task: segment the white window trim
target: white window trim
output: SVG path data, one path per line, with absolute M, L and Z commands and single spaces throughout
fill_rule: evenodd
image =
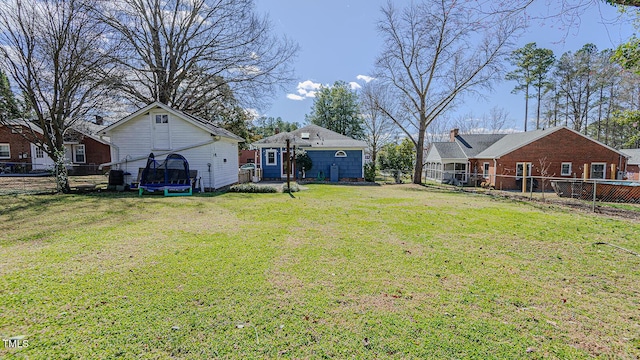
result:
M 40 148 L 42 147 L 35 146 L 35 152 L 34 157 L 38 159 L 43 159 L 44 157 L 44 149 Z
M 572 163 L 570 162 L 562 162 L 561 165 L 561 176 L 571 176 L 572 174 Z M 564 173 L 563 170 L 563 169 L 565 165 L 568 165 L 568 173 Z
M 168 124 L 169 120 L 169 115 L 167 114 L 161 113 L 163 114 L 155 114 L 154 119 L 155 124 Z M 160 121 L 162 122 L 157 122 L 158 118 L 159 116 L 161 120 Z M 163 121 L 163 117 L 166 117 L 166 121 Z
M 519 165 L 523 165 L 523 171 L 524 169 L 524 164 L 528 165 L 527 166 L 527 178 L 533 177 L 532 176 L 532 169 L 533 167 L 531 162 L 517 162 L 516 165 L 516 179 L 522 177 L 522 174 L 518 175 L 518 171 L 517 170 Z
M 11 157 L 11 153 L 10 144 L 8 143 L 1 143 L 0 146 L 6 146 L 8 150 L 8 156 L 0 156 L 0 159 L 10 159 Z
M 488 176 L 489 178 L 490 164 L 489 162 L 483 162 L 483 177 L 487 178 Z
M 341 158 L 345 158 L 347 157 L 347 153 L 346 152 L 342 150 L 337 150 L 334 156 L 334 157 Z
M 73 163 L 86 163 L 86 148 L 84 144 L 79 144 L 77 145 L 72 145 L 72 151 Z M 77 149 L 79 149 L 80 148 L 84 149 L 83 150 L 84 161 L 77 161 Z
M 277 150 L 273 149 L 268 149 L 270 150 L 266 150 L 265 155 L 265 166 L 277 166 Z M 273 156 L 274 161 L 273 162 L 269 162 L 269 154 L 271 154 L 271 153 L 275 154 Z
M 599 179 L 603 180 L 607 179 L 607 163 L 601 162 L 595 162 L 590 164 L 590 169 L 589 178 L 598 180 Z M 593 175 L 593 166 L 595 165 L 602 165 L 603 167 L 603 177 L 601 178 L 594 178 Z

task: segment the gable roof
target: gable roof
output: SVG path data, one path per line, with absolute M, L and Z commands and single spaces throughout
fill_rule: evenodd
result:
M 156 108 L 160 108 L 170 113 L 175 116 L 180 118 L 197 127 L 214 135 L 223 137 L 235 140 L 242 143 L 244 139 L 223 128 L 219 127 L 208 121 L 199 117 L 177 110 L 159 102 L 154 102 L 142 108 L 122 119 L 102 129 L 101 134 L 106 134 L 116 128 L 130 121 L 138 116 L 143 114 Z
M 367 144 L 363 141 L 352 138 L 313 124 L 289 132 L 281 133 L 259 140 L 252 144 L 258 147 L 277 146 L 284 146 L 288 138 L 291 145 L 316 148 L 366 148 Z M 303 138 L 303 134 L 309 134 Z
M 625 154 L 604 144 L 590 138 L 576 131 L 564 126 L 560 126 L 550 128 L 537 130 L 526 132 L 508 134 L 494 143 L 483 151 L 477 154 L 474 158 L 495 159 L 499 158 L 502 156 L 510 153 L 522 147 L 532 143 L 546 136 L 563 129 L 571 132 L 621 155 L 626 156 Z
M 640 165 L 640 149 L 621 149 L 620 151 L 622 152 L 629 157 L 627 164 L 632 165 Z
M 455 141 L 443 142 L 434 142 L 431 147 L 427 156 L 427 160 L 437 160 L 432 154 L 432 151 L 436 151 L 440 158 L 441 159 L 456 159 L 463 160 L 476 157 L 476 155 L 485 150 L 499 140 L 506 136 L 506 134 L 465 134 L 463 135 L 455 135 Z

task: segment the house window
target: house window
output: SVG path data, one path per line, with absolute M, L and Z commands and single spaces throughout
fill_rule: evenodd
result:
M 490 164 L 488 162 L 484 162 L 483 165 L 483 175 L 484 177 L 488 177 L 489 175 L 489 170 Z
M 561 165 L 561 176 L 570 176 L 572 173 L 572 163 L 570 162 L 563 162 Z
M 39 147 L 35 147 L 35 157 L 39 159 L 45 158 L 44 157 L 44 153 L 43 149 Z
M 73 156 L 73 162 L 76 163 L 84 163 L 86 162 L 85 151 L 85 146 L 84 144 L 80 144 L 78 145 L 74 145 L 72 146 Z
M 266 153 L 266 165 L 277 165 L 277 150 L 267 150 Z
M 604 163 L 592 163 L 591 166 L 591 179 L 606 179 L 606 164 Z
M 516 180 L 520 179 L 523 175 L 524 165 L 525 163 L 521 163 L 516 163 Z M 531 176 L 532 168 L 532 164 L 530 163 L 527 163 L 526 162 L 527 166 L 527 177 L 529 177 Z
M 335 153 L 335 157 L 347 157 L 347 155 L 345 151 L 340 150 Z
M 22 127 L 13 127 L 15 128 L 11 128 L 11 133 L 14 134 L 19 134 L 23 133 L 23 131 Z
M 0 144 L 0 159 L 8 159 L 11 157 L 10 154 L 10 145 L 8 144 Z
M 168 115 L 166 114 L 157 114 L 159 115 L 155 115 L 155 123 L 158 124 L 167 124 L 168 122 Z

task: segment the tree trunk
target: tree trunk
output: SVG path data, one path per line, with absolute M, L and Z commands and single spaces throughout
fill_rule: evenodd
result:
M 68 178 L 68 173 L 67 169 L 65 165 L 65 155 L 64 146 L 60 149 L 56 149 L 53 154 L 53 156 L 55 163 L 54 167 L 56 183 L 57 192 L 60 193 L 61 192 L 66 194 L 70 192 L 70 188 Z
M 422 121 L 425 126 L 421 126 L 418 136 L 418 142 L 416 145 L 416 160 L 413 179 L 414 184 L 422 184 L 422 172 L 423 164 L 424 148 L 424 144 L 426 129 L 426 120 Z

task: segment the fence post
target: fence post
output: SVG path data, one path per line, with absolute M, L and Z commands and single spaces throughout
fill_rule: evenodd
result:
M 597 181 L 595 180 L 593 180 L 593 196 L 592 211 L 595 212 L 596 204 L 596 193 Z

